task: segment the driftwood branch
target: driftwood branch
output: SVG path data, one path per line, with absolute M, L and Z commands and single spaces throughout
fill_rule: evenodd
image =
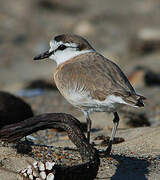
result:
M 100 163 L 99 156 L 97 150 L 91 145 L 88 142 L 80 127 L 81 127 L 81 123 L 75 118 L 72 116 L 68 114 L 60 113 L 45 113 L 47 114 L 38 115 L 15 124 L 8 125 L 0 129 L 0 137 L 3 141 L 14 142 L 19 140 L 22 138 L 39 130 L 41 130 L 53 128 L 60 128 L 64 129 L 67 133 L 71 141 L 76 145 L 79 152 L 82 158 L 83 163 L 73 166 L 60 166 L 56 165 L 55 168 L 56 173 L 55 178 L 55 179 L 64 180 L 72 179 L 73 180 L 82 180 L 80 179 L 92 180 L 96 177 Z
M 39 115 L 38 115 L 24 120 L 18 123 L 7 125 L 0 129 L 0 139 L 4 141 L 11 142 L 15 142 L 26 136 L 38 131 L 41 130 L 49 129 L 53 128 L 57 128 L 61 127 L 65 130 L 63 123 L 68 122 L 68 123 L 73 124 L 73 122 L 76 126 L 80 127 L 80 123 L 77 119 L 72 116 L 68 114 L 62 113 L 47 113 Z

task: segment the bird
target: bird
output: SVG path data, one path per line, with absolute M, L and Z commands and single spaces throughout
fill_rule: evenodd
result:
M 78 108 L 82 111 L 87 122 L 87 139 L 90 143 L 90 137 L 91 123 L 90 114 L 93 112 L 104 112 L 113 113 L 114 116 L 113 121 L 113 126 L 106 153 L 110 154 L 112 148 L 112 144 L 116 133 L 119 122 L 119 118 L 118 111 L 122 106 L 128 105 L 134 107 L 143 107 L 145 98 L 144 96 L 137 94 L 124 73 L 122 71 L 114 62 L 106 58 L 94 49 L 86 39 L 78 35 L 72 34 L 62 34 L 54 37 L 50 42 L 50 49 L 34 57 L 34 60 L 39 60 L 43 59 L 48 58 L 56 62 L 57 66 L 54 75 L 54 80 L 56 85 L 60 92 L 66 99 L 70 103 L 74 106 Z

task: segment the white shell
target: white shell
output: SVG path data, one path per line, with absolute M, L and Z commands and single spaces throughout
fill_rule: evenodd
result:
M 46 177 L 46 173 L 43 171 L 41 172 L 40 173 L 40 177 L 43 179 L 47 178 Z
M 34 177 L 38 177 L 38 172 L 37 171 L 33 171 L 33 175 Z
M 26 177 L 27 177 L 27 173 L 23 173 L 23 176 Z
M 50 173 L 49 173 L 46 179 L 47 180 L 54 180 L 54 176 L 55 178 L 54 174 Z
M 38 166 L 37 167 L 38 163 L 37 161 L 33 163 L 33 167 L 36 169 Z
M 43 163 L 41 162 L 39 162 L 38 165 L 40 171 L 44 171 L 45 169 L 45 167 Z
M 51 170 L 53 166 L 52 163 L 47 161 L 46 164 L 45 162 L 46 168 L 47 170 Z
M 33 180 L 33 175 L 29 175 L 29 179 L 32 180 Z

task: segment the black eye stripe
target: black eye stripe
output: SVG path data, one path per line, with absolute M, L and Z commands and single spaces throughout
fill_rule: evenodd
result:
M 63 50 L 67 48 L 68 47 L 62 44 L 58 47 L 58 50 Z
M 63 50 L 67 48 L 76 48 L 78 47 L 67 46 L 62 44 L 58 46 L 60 47 L 57 48 L 57 50 Z

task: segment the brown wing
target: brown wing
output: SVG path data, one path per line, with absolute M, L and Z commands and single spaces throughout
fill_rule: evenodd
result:
M 70 88 L 74 88 L 76 81 L 76 86 L 77 90 L 85 90 L 90 92 L 90 96 L 95 99 L 101 100 L 101 101 L 105 100 L 108 95 L 111 94 L 119 95 L 128 96 L 128 92 L 131 92 L 131 94 L 135 94 L 135 92 L 133 88 L 126 77 L 120 69 L 116 64 L 97 53 L 87 53 L 89 54 L 85 54 L 78 56 L 67 62 L 62 64 L 57 70 L 55 77 L 55 81 L 57 78 L 58 80 L 56 83 L 61 89 L 66 88 L 67 84 L 68 86 L 69 84 Z

